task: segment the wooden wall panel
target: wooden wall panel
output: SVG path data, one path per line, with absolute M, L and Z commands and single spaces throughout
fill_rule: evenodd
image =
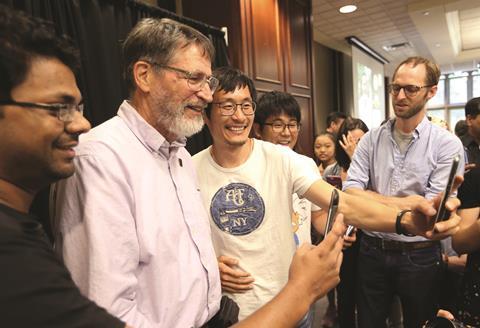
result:
M 298 142 L 303 154 L 313 157 L 313 143 L 314 133 L 313 124 L 312 71 L 311 0 L 199 0 L 183 0 L 184 14 L 216 26 L 227 26 L 229 31 L 229 53 L 233 65 L 247 73 L 253 80 L 258 91 L 259 95 L 273 90 L 292 93 L 302 107 L 302 128 Z
M 297 144 L 297 151 L 304 155 L 314 158 L 313 147 L 313 137 L 314 133 L 313 128 L 313 117 L 311 104 L 311 100 L 310 96 L 304 95 L 294 94 L 294 96 L 301 108 L 301 113 L 302 117 L 301 124 L 302 124 Z
M 246 18 L 251 22 L 246 26 L 252 27 L 245 32 L 247 32 L 247 45 L 251 60 L 250 75 L 260 90 L 284 90 L 283 54 L 281 50 L 279 8 L 277 0 L 264 0 L 262 1 L 249 0 L 245 1 Z
M 287 52 L 286 57 L 287 72 L 286 77 L 288 85 L 287 89 L 292 88 L 291 92 L 302 92 L 295 89 L 303 89 L 309 92 L 311 88 L 311 81 L 310 77 L 311 71 L 311 63 L 310 59 L 311 55 L 310 28 L 310 10 L 308 4 L 297 0 L 288 0 L 286 4 L 288 10 L 286 35 L 285 39 Z
M 285 45 L 284 61 L 285 69 L 285 91 L 290 93 L 295 96 L 302 109 L 302 130 L 299 136 L 299 143 L 302 153 L 309 156 L 313 157 L 314 127 L 314 110 L 312 94 L 312 64 L 311 60 L 312 56 L 311 51 L 312 47 L 311 36 L 311 7 L 309 1 L 301 0 L 284 0 L 282 3 L 282 10 L 284 14 L 283 38 Z

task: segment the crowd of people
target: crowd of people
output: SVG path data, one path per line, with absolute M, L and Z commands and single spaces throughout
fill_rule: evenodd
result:
M 478 169 L 471 165 L 458 195 L 447 200 L 448 219 L 437 223 L 435 219 L 454 155 L 461 154 L 456 186 L 462 181 L 465 151 L 478 151 L 480 125 L 478 100 L 467 103 L 466 120 L 470 139 L 462 141 L 453 134 L 431 123 L 426 116 L 426 103 L 435 95 L 440 74 L 437 65 L 419 56 L 406 59 L 397 68 L 389 85 L 395 116 L 370 131 L 362 120 L 335 113 L 329 119 L 327 131 L 316 138 L 314 151 L 320 165 L 295 151 L 302 121 L 300 107 L 291 94 L 274 91 L 259 96 L 252 79 L 240 70 L 230 67 L 211 68 L 215 53 L 212 42 L 197 30 L 169 19 L 144 18 L 131 30 L 123 43 L 124 74 L 129 93 L 113 118 L 93 128 L 83 116 L 82 96 L 77 86 L 78 54 L 67 39 L 57 36 L 47 23 L 0 5 L 0 261 L 2 268 L 0 303 L 3 324 L 13 327 L 286 327 L 313 327 L 313 303 L 330 291 L 331 311 L 338 312 L 339 327 L 385 327 L 394 296 L 400 299 L 405 327 L 420 327 L 439 312 L 439 279 L 444 268 L 440 240 L 450 237 L 456 253 L 469 253 L 458 311 L 440 311 L 440 315 L 476 326 L 479 319 L 479 217 Z M 43 188 L 54 183 L 51 202 L 55 241 L 53 249 L 36 217 L 28 212 L 34 196 Z M 214 143 L 192 157 L 185 148 L 186 139 L 201 130 L 206 124 Z M 325 235 L 326 214 L 334 188 L 339 194 L 338 213 L 332 231 Z

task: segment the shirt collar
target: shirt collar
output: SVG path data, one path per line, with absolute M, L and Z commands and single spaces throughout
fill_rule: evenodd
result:
M 152 126 L 148 123 L 145 120 L 127 100 L 124 100 L 119 109 L 117 114 L 125 123 L 143 145 L 151 152 L 159 152 L 163 154 L 168 158 L 171 152 L 176 153 L 180 147 L 185 147 L 186 143 L 186 138 L 181 138 L 170 143 Z
M 427 116 L 425 115 L 422 120 L 413 131 L 413 136 L 414 138 L 418 138 L 420 136 L 425 132 L 426 132 L 432 123 L 429 121 Z M 396 118 L 391 118 L 393 119 L 388 120 L 386 124 L 389 129 L 388 129 L 392 134 L 394 126 L 394 125 Z

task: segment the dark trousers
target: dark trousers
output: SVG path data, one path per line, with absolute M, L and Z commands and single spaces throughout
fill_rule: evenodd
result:
M 441 248 L 439 242 L 425 248 L 410 250 L 386 250 L 372 241 L 372 237 L 364 235 L 361 242 L 358 260 L 358 286 L 357 301 L 359 328 L 378 328 L 387 327 L 385 322 L 390 310 L 393 295 L 398 295 L 402 303 L 404 328 L 419 328 L 429 319 L 435 317 L 438 308 L 439 284 L 441 277 L 442 265 Z
M 338 324 L 340 328 L 356 328 L 356 316 L 355 312 L 356 306 L 356 301 L 355 297 L 356 293 L 357 277 L 357 260 L 359 252 L 362 233 L 359 229 L 357 232 L 357 241 L 350 247 L 343 251 L 343 259 L 340 271 L 340 282 L 337 287 L 337 302 Z

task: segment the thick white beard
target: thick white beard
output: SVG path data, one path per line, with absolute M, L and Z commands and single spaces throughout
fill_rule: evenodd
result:
M 202 116 L 197 116 L 193 118 L 185 118 L 184 115 L 174 117 L 169 126 L 169 131 L 174 134 L 178 137 L 181 138 L 185 137 L 189 137 L 201 131 L 203 127 L 204 123 Z

